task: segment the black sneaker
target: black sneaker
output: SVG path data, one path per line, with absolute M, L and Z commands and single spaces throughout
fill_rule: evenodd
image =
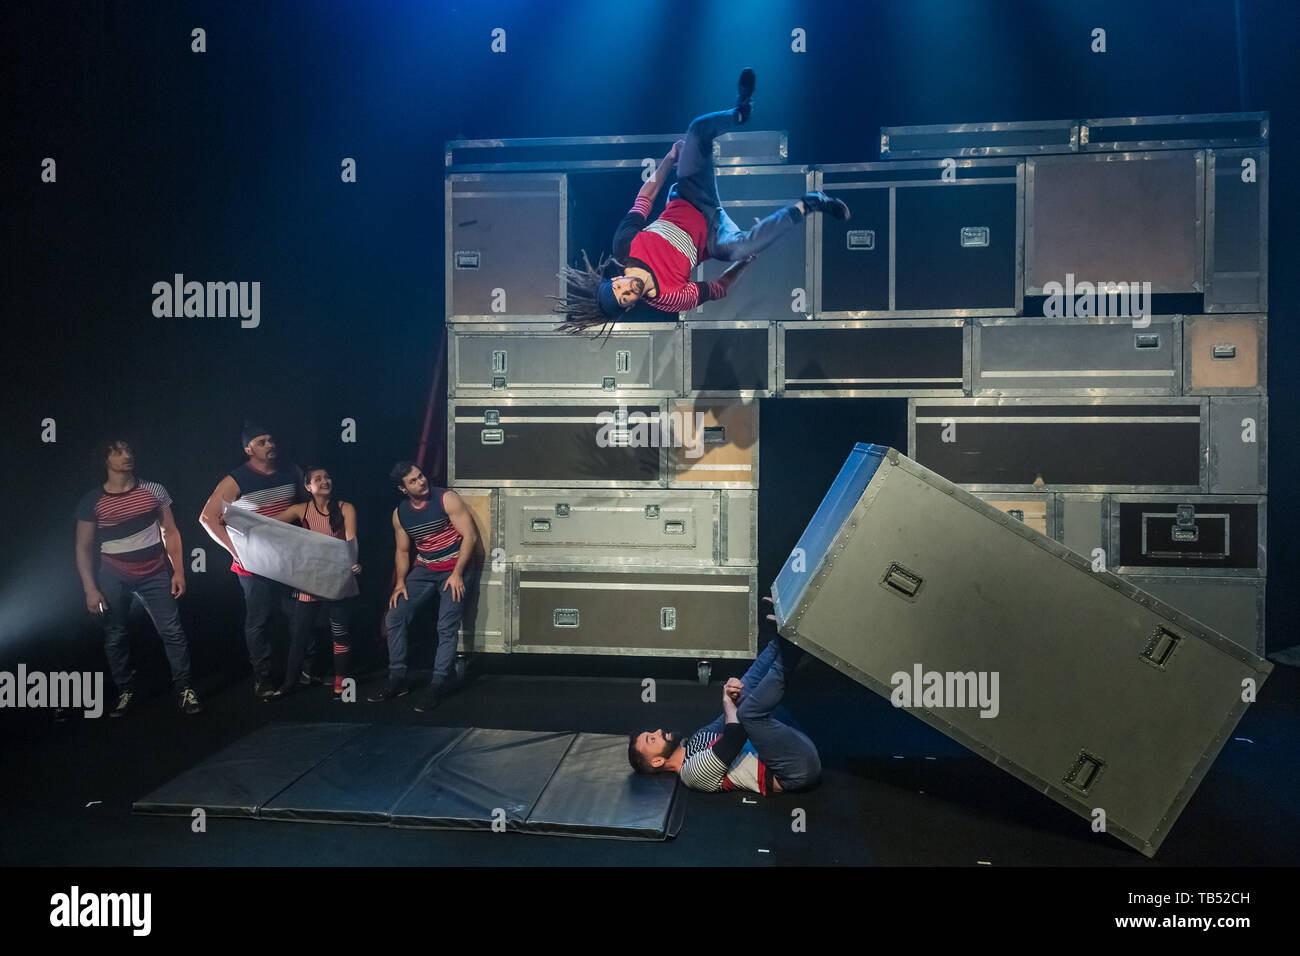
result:
M 196 694 L 192 688 L 184 688 L 179 694 L 178 701 L 179 707 L 185 714 L 190 715 L 201 713 L 203 711 L 203 707 Z
M 806 212 L 822 212 L 842 221 L 848 220 L 851 216 L 848 206 L 841 200 L 819 191 L 809 193 L 801 197 Z
M 130 691 L 125 691 L 120 693 L 116 707 L 109 712 L 109 716 L 114 718 L 121 717 L 128 713 L 133 708 L 134 700 L 134 694 Z
M 402 697 L 409 693 L 409 688 L 404 681 L 394 682 L 390 677 L 381 689 L 367 697 L 367 701 L 372 703 L 383 702 Z
M 306 671 L 302 671 L 297 682 L 300 687 L 306 687 L 317 686 L 323 683 L 322 679 Z
M 752 106 L 752 96 L 755 89 L 755 72 L 749 68 L 745 68 L 740 75 L 738 83 L 738 95 L 734 112 L 735 123 L 742 125 L 749 120 Z
M 255 680 L 254 691 L 255 696 L 260 699 L 266 699 L 275 695 L 277 689 L 270 677 L 260 678 Z
M 420 695 L 414 707 L 415 711 L 420 713 L 429 712 L 437 708 L 444 694 L 444 685 L 436 682 L 430 684 Z

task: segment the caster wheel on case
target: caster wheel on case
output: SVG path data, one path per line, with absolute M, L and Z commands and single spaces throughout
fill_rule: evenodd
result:
M 700 661 L 697 667 L 697 673 L 699 684 L 707 686 L 711 678 L 711 663 L 708 661 Z

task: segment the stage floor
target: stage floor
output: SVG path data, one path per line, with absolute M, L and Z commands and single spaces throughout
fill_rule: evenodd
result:
M 682 790 L 687 812 L 679 836 L 664 842 L 627 842 L 513 833 L 500 834 L 210 818 L 206 833 L 193 833 L 190 818 L 132 815 L 131 803 L 231 743 L 271 722 L 338 722 L 621 734 L 659 726 L 689 731 L 711 719 L 718 707 L 721 680 L 743 670 L 741 663 L 717 662 L 708 688 L 689 680 L 658 680 L 656 704 L 641 703 L 641 682 L 633 678 L 579 678 L 486 673 L 426 716 L 413 712 L 414 695 L 386 704 L 333 704 L 323 686 L 270 704 L 254 700 L 247 678 L 224 687 L 199 685 L 208 711 L 190 719 L 176 712 L 170 693 L 156 696 L 126 718 L 54 722 L 50 712 L 9 712 L 1 725 L 0 762 L 7 785 L 0 789 L 0 865 L 156 866 L 229 865 L 853 865 L 1052 866 L 1295 865 L 1300 859 L 1300 768 L 1291 757 L 1300 745 L 1300 671 L 1279 665 L 1194 796 L 1154 861 L 1087 827 L 1087 823 L 863 688 L 812 659 L 797 668 L 785 705 L 822 751 L 825 778 L 815 791 L 769 798 L 738 792 L 708 795 Z

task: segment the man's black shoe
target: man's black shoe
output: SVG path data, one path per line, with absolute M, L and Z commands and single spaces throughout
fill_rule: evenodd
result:
M 264 677 L 255 679 L 254 693 L 256 697 L 260 699 L 267 699 L 275 695 L 277 689 L 272 680 L 268 677 Z
M 367 697 L 367 701 L 375 703 L 389 701 L 406 695 L 410 691 L 404 680 L 395 682 L 389 678 L 381 689 Z
M 851 216 L 849 208 L 843 201 L 819 191 L 809 193 L 801 197 L 806 212 L 822 212 L 829 215 L 838 220 L 848 220 Z
M 433 682 L 420 695 L 415 705 L 414 710 L 421 713 L 432 711 L 439 705 L 444 694 L 444 685 L 440 682 Z
M 116 707 L 109 712 L 109 716 L 113 718 L 121 717 L 128 713 L 133 707 L 134 703 L 134 694 L 130 691 L 124 691 L 119 694 L 118 701 Z
M 738 84 L 738 95 L 734 112 L 735 122 L 739 125 L 743 125 L 749 120 L 752 106 L 752 98 L 755 88 L 755 72 L 749 68 L 745 68 L 741 73 Z
M 203 707 L 196 694 L 192 688 L 185 688 L 178 694 L 178 704 L 183 713 L 190 715 L 201 713 L 203 711 Z

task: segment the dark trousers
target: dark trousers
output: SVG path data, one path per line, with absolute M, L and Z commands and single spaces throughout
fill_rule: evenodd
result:
M 191 663 L 187 639 L 181 625 L 177 604 L 170 591 L 171 571 L 166 567 L 144 578 L 131 578 L 121 575 L 106 565 L 101 567 L 97 583 L 108 607 L 104 616 L 105 634 L 105 647 L 111 674 L 119 692 L 133 691 L 134 672 L 130 660 L 128 630 L 129 612 L 133 595 L 140 599 L 163 642 L 172 675 L 173 687 L 179 691 L 191 685 Z
M 778 636 L 770 641 L 741 679 L 744 686 L 737 710 L 737 716 L 758 756 L 779 782 L 783 790 L 792 791 L 804 789 L 816 783 L 821 774 L 821 759 L 813 742 L 802 732 L 774 717 L 772 713 L 784 696 L 787 677 L 804 652 Z M 721 733 L 725 725 L 725 715 L 720 715 L 707 729 L 713 733 Z
M 690 123 L 677 163 L 677 181 L 669 192 L 669 200 L 680 198 L 688 202 L 702 213 L 708 226 L 708 255 L 720 261 L 739 261 L 754 255 L 797 226 L 804 218 L 793 205 L 785 207 L 761 220 L 748 230 L 739 229 L 722 207 L 717 188 L 713 154 L 713 142 L 716 136 L 735 128 L 734 114 L 730 109 L 697 117 Z
M 433 683 L 446 682 L 454 664 L 464 604 L 464 595 L 460 601 L 453 600 L 450 587 L 443 591 L 443 586 L 451 574 L 451 570 L 434 572 L 422 565 L 416 565 L 407 575 L 405 581 L 408 598 L 399 597 L 397 605 L 388 611 L 387 622 L 390 681 L 397 682 L 404 680 L 406 675 L 409 625 L 416 612 L 425 604 L 436 597 L 439 603 Z M 467 567 L 463 573 L 466 590 L 474 586 L 474 571 Z
M 332 642 L 335 692 L 341 692 L 343 679 L 350 676 L 350 647 L 349 622 L 352 598 L 338 601 L 293 601 L 290 610 L 290 643 L 285 676 L 281 689 L 283 693 L 291 692 L 295 687 L 301 673 L 310 673 L 314 664 L 316 646 L 314 628 L 318 615 L 323 609 L 328 618 Z
M 287 589 L 279 583 L 258 575 L 239 575 L 239 582 L 244 594 L 246 612 L 244 626 L 246 644 L 255 679 L 259 681 L 270 680 L 272 651 L 267 631 L 269 622 L 276 603 L 284 600 L 287 595 Z

